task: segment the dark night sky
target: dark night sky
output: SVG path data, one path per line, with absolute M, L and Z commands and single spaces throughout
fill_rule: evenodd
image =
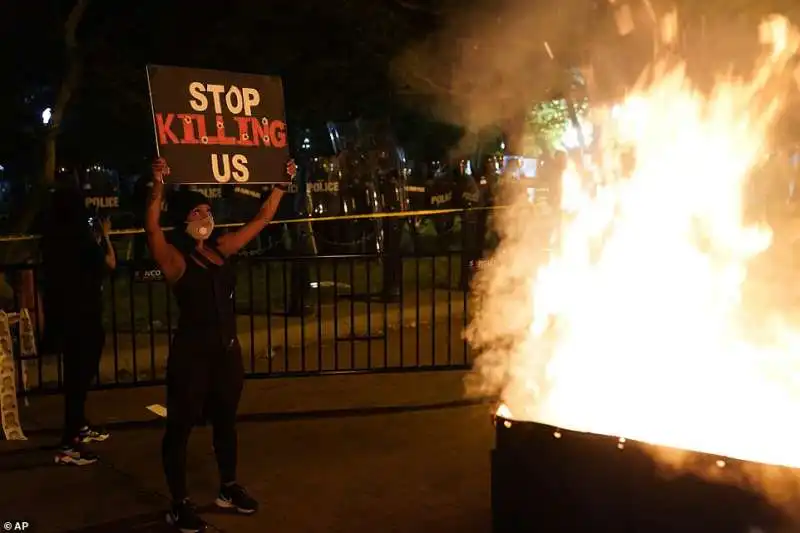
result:
M 481 4 L 488 13 L 501 4 L 521 6 L 526 9 L 534 3 L 551 9 L 545 0 L 233 0 L 204 3 L 192 0 L 89 0 L 89 8 L 78 32 L 86 67 L 79 89 L 69 107 L 58 146 L 62 164 L 101 162 L 123 169 L 134 169 L 152 157 L 153 142 L 145 73 L 146 63 L 164 64 L 279 75 L 283 78 L 290 127 L 319 126 L 327 120 L 342 120 L 357 117 L 396 119 L 403 106 L 389 75 L 390 61 L 399 53 L 445 24 L 453 13 L 469 11 L 474 4 Z M 41 147 L 40 110 L 52 105 L 55 92 L 63 76 L 63 22 L 76 0 L 8 0 L 0 2 L 0 66 L 2 70 L 0 128 L 0 164 L 14 168 L 16 160 L 29 163 L 24 172 L 36 173 Z M 606 5 L 602 0 L 562 0 L 557 6 L 574 5 Z M 583 34 L 579 32 L 569 46 L 583 45 Z M 797 0 L 763 0 L 771 5 L 791 3 Z M 708 1 L 708 10 L 717 9 L 721 4 Z M 587 28 L 598 28 L 594 18 Z M 678 0 L 696 6 L 696 0 Z M 533 39 L 528 32 L 522 38 Z
M 186 0 L 91 0 L 78 34 L 86 64 L 79 91 L 69 107 L 59 148 L 62 159 L 85 162 L 99 156 L 123 166 L 151 157 L 152 131 L 144 68 L 147 63 L 180 65 L 279 75 L 283 77 L 289 123 L 311 125 L 332 119 L 386 114 L 396 100 L 388 74 L 389 60 L 409 42 L 435 30 L 438 20 L 428 10 L 412 9 L 395 0 L 268 0 L 231 0 L 209 4 Z M 4 79 L 0 95 L 3 103 L 1 160 L 38 150 L 35 133 L 41 110 L 50 105 L 63 73 L 62 27 L 74 0 L 20 0 L 0 5 L 0 30 L 4 36 L 0 60 Z M 425 0 L 416 0 L 415 6 L 426 6 Z

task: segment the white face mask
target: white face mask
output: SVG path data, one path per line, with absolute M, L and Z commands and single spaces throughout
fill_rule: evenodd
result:
M 187 223 L 186 231 L 194 240 L 205 240 L 209 238 L 214 228 L 214 221 L 213 217 L 210 213 L 207 218 L 191 221 Z

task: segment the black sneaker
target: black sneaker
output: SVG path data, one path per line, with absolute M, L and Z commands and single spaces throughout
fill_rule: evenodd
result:
M 242 514 L 254 514 L 258 509 L 258 502 L 249 495 L 244 488 L 237 484 L 231 484 L 229 485 L 223 485 L 215 502 L 217 506 L 223 509 L 233 509 Z
M 83 466 L 95 463 L 99 459 L 96 455 L 85 449 L 81 444 L 76 442 L 74 445 L 65 445 L 61 447 L 55 457 L 56 464 Z
M 84 443 L 95 442 L 102 442 L 108 439 L 110 435 L 107 431 L 97 428 L 93 428 L 86 426 L 80 430 L 79 437 L 80 442 Z
M 172 509 L 166 514 L 166 521 L 169 525 L 173 526 L 183 533 L 198 533 L 202 531 L 206 528 L 206 524 L 197 514 L 194 506 L 187 498 L 181 502 L 173 505 Z

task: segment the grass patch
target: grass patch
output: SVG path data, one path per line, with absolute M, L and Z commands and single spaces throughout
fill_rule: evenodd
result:
M 162 330 L 175 325 L 177 318 L 177 308 L 169 287 L 163 282 L 135 282 L 133 278 L 131 265 L 121 265 L 113 278 L 108 280 L 104 289 L 106 303 L 104 321 L 109 330 L 146 332 L 151 329 Z M 292 260 L 271 259 L 267 260 L 240 260 L 237 264 L 236 302 L 238 311 L 244 314 L 282 313 L 293 298 L 291 292 Z M 379 259 L 321 259 L 308 262 L 309 281 L 318 283 L 319 288 L 308 291 L 308 303 L 315 305 L 319 299 L 330 304 L 336 299 L 380 294 L 383 288 L 383 265 Z M 447 256 L 411 258 L 403 259 L 402 289 L 407 294 L 439 288 L 458 288 L 461 276 L 461 261 L 459 253 Z

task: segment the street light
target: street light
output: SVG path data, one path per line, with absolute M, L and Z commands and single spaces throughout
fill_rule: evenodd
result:
M 48 107 L 43 111 L 41 115 L 43 124 L 45 125 L 49 124 L 50 120 L 51 120 L 52 114 L 51 108 Z

